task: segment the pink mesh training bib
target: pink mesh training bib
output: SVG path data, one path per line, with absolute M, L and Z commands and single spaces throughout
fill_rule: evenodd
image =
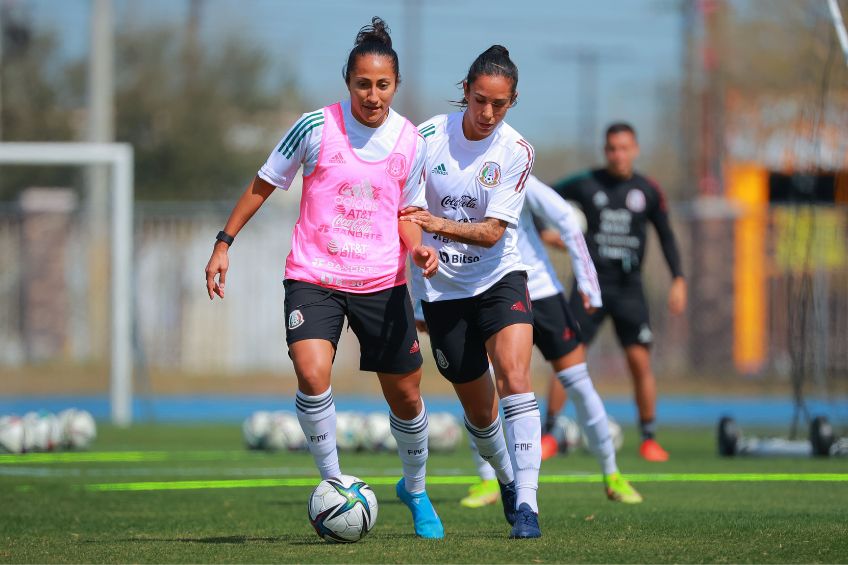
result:
M 413 125 L 406 120 L 395 147 L 386 159 L 374 162 L 362 161 L 350 146 L 345 130 L 341 107 L 338 103 L 323 109 L 325 118 L 318 161 L 314 171 L 304 179 L 299 218 L 293 230 L 291 251 L 286 260 L 285 277 L 353 293 L 375 292 L 405 283 L 406 248 L 400 240 L 398 230 L 398 210 L 404 185 L 415 157 L 417 134 Z

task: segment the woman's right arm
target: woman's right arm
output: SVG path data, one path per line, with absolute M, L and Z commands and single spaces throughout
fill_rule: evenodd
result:
M 267 199 L 274 190 L 274 186 L 261 178 L 257 175 L 239 199 L 232 211 L 223 231 L 234 238 Z M 223 300 L 226 275 L 228 268 L 228 244 L 217 240 L 214 245 L 212 254 L 205 270 L 207 290 L 211 301 L 216 294 Z
M 223 231 L 234 238 L 242 228 L 262 205 L 276 187 L 287 190 L 302 164 L 304 168 L 304 174 L 309 174 L 316 165 L 320 148 L 320 142 L 323 123 L 323 110 L 305 114 L 287 131 L 236 204 Z M 224 286 L 228 264 L 228 244 L 217 240 L 214 246 L 212 255 L 206 267 L 206 286 L 211 300 L 217 294 L 220 298 L 224 298 Z

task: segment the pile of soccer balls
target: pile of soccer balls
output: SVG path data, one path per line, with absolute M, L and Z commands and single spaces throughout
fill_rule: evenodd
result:
M 64 449 L 87 449 L 96 437 L 96 423 L 88 411 L 71 408 L 54 415 L 44 411 L 27 413 L 22 417 L 10 415 L 0 417 L 0 451 L 16 454 L 32 452 L 43 452 Z
M 557 417 L 551 433 L 557 441 L 560 453 L 572 452 L 579 447 L 588 451 L 588 444 L 587 439 L 581 431 L 580 426 L 573 420 L 563 415 Z M 608 416 L 608 425 L 610 434 L 616 451 L 620 450 L 623 444 L 624 438 L 622 428 L 612 417 Z
M 306 441 L 295 414 L 288 411 L 257 411 L 250 415 L 242 425 L 243 437 L 247 448 L 258 450 L 284 450 L 297 451 L 306 449 Z M 391 433 L 389 417 L 387 413 L 376 413 L 338 412 L 336 441 L 340 451 L 396 452 L 397 445 Z M 462 429 L 456 417 L 449 413 L 432 413 L 428 415 L 429 421 L 429 448 L 431 452 L 452 452 L 460 444 L 462 437 Z

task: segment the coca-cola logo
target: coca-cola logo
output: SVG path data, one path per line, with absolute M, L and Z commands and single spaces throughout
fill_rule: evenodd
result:
M 450 208 L 455 210 L 459 208 L 468 208 L 473 209 L 477 208 L 478 198 L 465 194 L 459 197 L 453 196 L 446 196 L 442 199 L 441 204 L 444 208 Z
M 372 228 L 372 223 L 370 219 L 352 218 L 347 218 L 342 215 L 337 215 L 334 219 L 332 225 L 333 228 L 340 228 L 348 231 L 351 233 L 370 233 Z

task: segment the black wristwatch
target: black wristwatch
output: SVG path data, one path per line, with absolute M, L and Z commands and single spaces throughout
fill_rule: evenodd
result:
M 216 236 L 216 240 L 226 243 L 230 247 L 234 241 L 234 237 L 230 235 L 223 231 L 219 231 Z

